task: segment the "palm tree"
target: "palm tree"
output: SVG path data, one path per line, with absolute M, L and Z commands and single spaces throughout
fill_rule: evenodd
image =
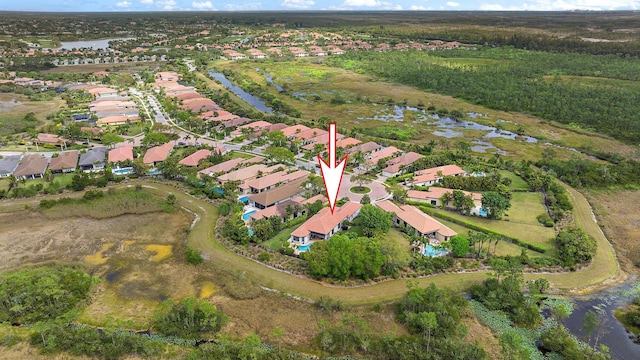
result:
M 18 182 L 18 180 L 12 173 L 9 177 L 9 189 L 11 189 L 17 186 Z

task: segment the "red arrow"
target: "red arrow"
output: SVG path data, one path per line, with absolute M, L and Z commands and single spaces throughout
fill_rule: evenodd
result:
M 318 158 L 324 183 L 332 214 L 334 211 L 342 178 L 346 164 L 347 156 L 345 155 L 343 159 L 336 166 L 336 123 L 329 123 L 329 141 L 328 145 L 329 161 L 328 165 L 318 154 Z

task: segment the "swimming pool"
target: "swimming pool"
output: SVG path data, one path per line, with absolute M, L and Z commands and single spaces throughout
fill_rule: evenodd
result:
M 251 227 L 247 227 L 248 231 L 248 234 L 251 236 L 255 235 L 254 234 L 254 232 L 252 228 Z
M 255 210 L 248 211 L 250 212 L 244 213 L 241 217 L 244 222 L 245 221 L 249 220 L 251 215 L 252 214 L 257 212 L 257 210 L 253 209 Z
M 304 252 L 308 251 L 312 244 L 307 244 L 305 245 L 299 246 L 298 249 L 299 252 Z
M 448 250 L 444 249 L 436 248 L 431 245 L 426 245 L 425 249 L 424 250 L 423 255 L 431 257 L 434 257 L 448 252 Z
M 478 212 L 478 213 L 480 216 L 487 217 L 488 215 L 488 213 L 486 209 L 482 208 L 480 208 Z
M 122 168 L 120 169 L 113 169 L 112 172 L 116 175 L 125 175 L 134 173 L 132 168 Z
M 244 196 L 239 197 L 239 201 L 247 203 L 246 202 L 248 201 L 249 197 L 248 195 L 244 195 Z

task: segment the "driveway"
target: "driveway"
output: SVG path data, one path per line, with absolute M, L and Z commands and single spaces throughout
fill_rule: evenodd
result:
M 356 194 L 351 192 L 350 189 L 355 186 L 358 186 L 358 184 L 351 182 L 351 175 L 345 174 L 343 177 L 342 182 L 340 186 L 339 198 L 348 197 L 351 201 L 358 202 L 361 200 L 364 194 Z M 372 201 L 384 198 L 389 194 L 386 189 L 380 182 L 374 181 L 370 183 L 363 186 L 370 187 L 371 192 L 368 194 Z

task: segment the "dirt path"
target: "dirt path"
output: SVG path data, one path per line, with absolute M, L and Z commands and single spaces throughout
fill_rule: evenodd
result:
M 214 239 L 214 225 L 218 216 L 217 208 L 206 202 L 192 197 L 170 186 L 164 184 L 141 182 L 146 190 L 163 197 L 170 193 L 175 194 L 179 204 L 199 216 L 200 220 L 196 222 L 189 236 L 189 245 L 198 250 L 216 266 L 226 270 L 245 274 L 259 284 L 266 287 L 304 298 L 317 299 L 323 296 L 338 299 L 348 304 L 366 304 L 399 299 L 407 290 L 407 279 L 390 280 L 370 285 L 354 287 L 338 287 L 326 285 L 308 278 L 293 275 L 272 269 L 231 252 Z M 567 188 L 574 201 L 574 213 L 577 225 L 595 237 L 598 242 L 598 251 L 592 265 L 585 270 L 569 273 L 539 274 L 525 274 L 526 279 L 546 277 L 556 289 L 571 293 L 590 291 L 619 281 L 622 277 L 613 249 L 600 230 L 592 215 L 591 208 L 583 195 L 572 189 Z M 486 278 L 486 271 L 437 275 L 411 280 L 422 286 L 434 283 L 439 286 L 461 289 Z M 33 206 L 39 202 L 41 198 L 2 203 L 0 207 L 23 208 L 25 204 Z M 120 185 L 119 187 L 133 185 Z

